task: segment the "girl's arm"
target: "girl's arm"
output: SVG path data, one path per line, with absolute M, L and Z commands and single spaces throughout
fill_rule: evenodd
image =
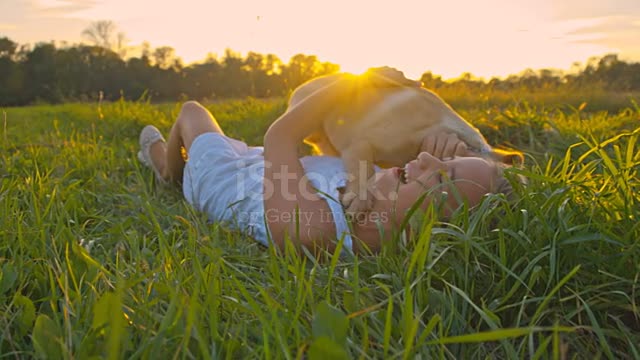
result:
M 353 83 L 349 78 L 342 78 L 315 92 L 280 117 L 270 126 L 264 138 L 264 156 L 265 160 L 264 181 L 264 196 L 265 218 L 275 244 L 283 249 L 286 235 L 295 244 L 312 248 L 316 246 L 333 250 L 333 245 L 330 240 L 336 238 L 334 223 L 330 217 L 331 211 L 326 201 L 319 197 L 308 181 L 297 154 L 297 147 L 305 137 L 321 126 L 320 121 L 336 100 L 348 93 Z
M 408 80 L 397 69 L 381 68 L 370 71 L 366 76 L 358 77 L 347 75 L 318 90 L 285 113 L 270 126 L 264 138 L 264 156 L 265 160 L 264 183 L 264 203 L 266 220 L 275 244 L 282 248 L 287 235 L 295 244 L 309 247 L 318 246 L 332 251 L 334 247 L 332 242 L 336 237 L 334 224 L 329 207 L 325 200 L 319 197 L 307 179 L 297 153 L 297 146 L 310 134 L 322 126 L 321 121 L 338 99 L 350 95 L 357 87 L 364 86 L 380 87 L 401 86 L 416 86 L 417 84 Z
M 292 108 L 273 123 L 269 130 L 279 127 L 285 128 L 289 132 L 289 136 L 294 137 L 299 142 L 321 126 L 322 116 L 336 105 L 340 99 L 349 99 L 361 88 L 419 87 L 421 83 L 413 80 L 407 79 L 402 72 L 390 67 L 370 68 L 364 75 L 342 74 L 333 82 L 316 91 Z M 285 116 L 294 112 L 302 107 L 303 118 Z M 306 101 L 313 97 L 314 101 Z

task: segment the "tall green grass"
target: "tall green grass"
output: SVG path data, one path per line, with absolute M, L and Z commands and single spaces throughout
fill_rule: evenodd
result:
M 530 178 L 527 188 L 516 186 L 518 199 L 509 203 L 501 195 L 488 196 L 475 212 L 461 209 L 446 223 L 428 214 L 414 218 L 421 230 L 408 238 L 398 238 L 378 255 L 344 258 L 328 254 L 321 260 L 289 250 L 280 256 L 238 233 L 207 223 L 205 216 L 192 210 L 182 199 L 180 190 L 156 185 L 149 170 L 141 168 L 136 159 L 138 132 L 149 122 L 167 132 L 179 109 L 179 104 L 151 105 L 147 103 L 119 102 L 101 105 L 75 104 L 4 109 L 0 114 L 0 283 L 0 353 L 7 358 L 45 357 L 50 358 L 395 358 L 640 358 L 640 253 L 639 108 L 630 103 L 629 108 L 613 113 L 591 113 L 579 108 L 551 108 L 524 103 L 504 107 L 480 106 L 459 110 L 482 130 L 491 142 L 518 148 L 528 153 L 525 169 L 514 171 Z M 285 108 L 284 100 L 222 102 L 209 106 L 229 135 L 258 145 L 267 126 Z

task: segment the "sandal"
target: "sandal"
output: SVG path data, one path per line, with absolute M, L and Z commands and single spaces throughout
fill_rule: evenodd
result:
M 159 141 L 165 142 L 164 138 L 160 132 L 155 126 L 151 125 L 146 125 L 143 129 L 140 134 L 139 141 L 140 146 L 140 150 L 137 154 L 139 161 L 146 166 L 151 168 L 154 172 L 157 179 L 164 183 L 165 181 L 161 175 L 158 169 L 154 167 L 151 158 L 150 149 L 152 145 Z

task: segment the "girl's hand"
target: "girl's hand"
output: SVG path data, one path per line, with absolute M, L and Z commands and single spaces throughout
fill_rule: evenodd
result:
M 425 151 L 438 158 L 443 160 L 457 156 L 474 156 L 474 153 L 468 149 L 467 144 L 458 138 L 456 134 L 444 133 L 439 133 L 435 134 L 428 134 L 423 140 L 420 152 Z

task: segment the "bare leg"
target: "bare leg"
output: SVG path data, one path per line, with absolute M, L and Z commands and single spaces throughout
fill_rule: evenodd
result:
M 188 152 L 193 142 L 198 135 L 208 132 L 224 133 L 215 119 L 209 111 L 197 102 L 193 101 L 184 103 L 178 116 L 170 132 L 167 143 L 161 142 L 157 142 L 152 145 L 150 149 L 151 158 L 154 165 L 159 171 L 163 179 L 174 182 L 181 181 L 185 164 L 185 160 L 182 154 L 182 147 Z

